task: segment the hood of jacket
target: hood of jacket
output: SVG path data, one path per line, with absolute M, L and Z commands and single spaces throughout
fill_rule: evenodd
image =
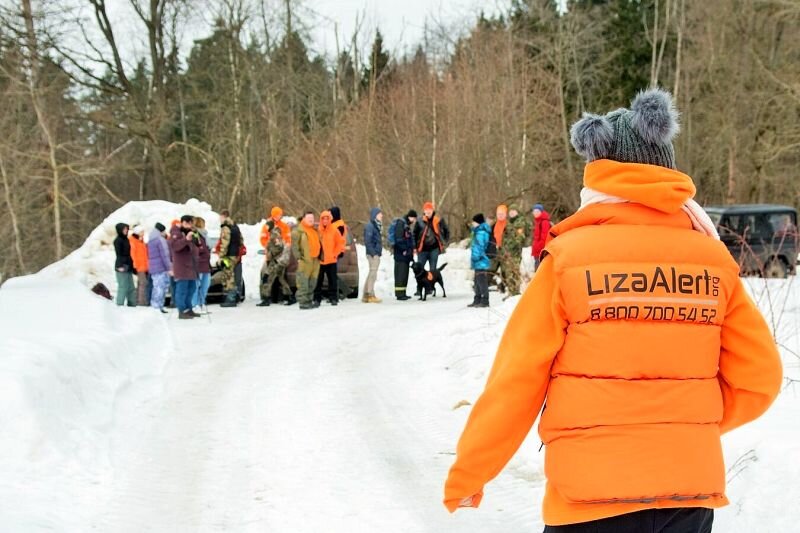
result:
M 662 166 L 633 163 L 622 163 L 606 159 L 600 159 L 587 164 L 584 171 L 584 186 L 597 191 L 649 207 L 668 214 L 676 213 L 681 210 L 686 201 L 694 197 L 696 189 L 692 180 L 688 175 Z
M 125 228 L 129 228 L 129 225 L 124 223 L 117 223 L 115 227 L 117 235 L 117 236 L 121 237 L 125 237 L 126 236 L 122 233 Z
M 323 211 L 320 215 L 320 221 L 319 225 L 320 229 L 331 227 L 333 222 L 332 217 L 332 213 L 329 211 Z M 328 218 L 328 223 L 324 226 L 322 222 L 324 218 Z
M 336 222 L 342 219 L 341 215 L 341 211 L 339 207 L 338 206 L 334 206 L 329 209 L 332 217 L 332 222 Z
M 370 214 L 370 221 L 372 222 L 376 222 L 377 216 L 383 211 L 379 208 L 377 207 L 371 209 Z

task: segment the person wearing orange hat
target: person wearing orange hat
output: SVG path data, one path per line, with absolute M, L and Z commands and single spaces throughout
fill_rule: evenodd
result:
M 763 414 L 777 396 L 782 382 L 781 361 L 772 333 L 739 277 L 739 269 L 702 208 L 692 199 L 696 191 L 692 178 L 676 170 L 672 140 L 678 131 L 677 113 L 670 94 L 654 88 L 638 95 L 629 109 L 620 109 L 603 116 L 587 114 L 571 128 L 571 143 L 586 162 L 581 209 L 552 229 L 537 273 L 508 322 L 483 393 L 472 408 L 445 485 L 444 505 L 452 512 L 461 507 L 477 507 L 482 501 L 484 485 L 498 474 L 518 449 L 539 415 L 539 434 L 545 449 L 544 470 L 547 479 L 543 505 L 545 532 L 615 532 L 710 533 L 715 509 L 728 504 L 721 436 Z
M 443 252 L 449 240 L 450 236 L 449 228 L 444 219 L 440 218 L 436 213 L 434 204 L 429 201 L 424 203 L 423 208 L 423 217 L 418 220 L 414 228 L 414 234 L 416 246 L 417 262 L 424 268 L 427 262 L 431 271 L 436 270 L 439 256 Z M 420 290 L 418 286 L 417 293 L 418 295 Z
M 338 272 L 337 265 L 339 257 L 345 250 L 345 238 L 333 224 L 331 211 L 323 211 L 320 215 L 319 232 L 322 250 L 320 262 L 320 272 L 314 293 L 314 306 L 319 307 L 322 300 L 322 290 L 325 278 L 327 278 L 328 286 L 328 300 L 332 306 L 338 305 Z

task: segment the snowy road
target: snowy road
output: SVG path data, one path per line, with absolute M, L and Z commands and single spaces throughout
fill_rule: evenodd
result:
M 503 312 L 468 310 L 466 295 L 423 303 L 390 301 L 376 307 L 353 302 L 308 313 L 282 307 L 257 308 L 251 303 L 234 311 L 212 307 L 212 317 L 186 322 L 168 321 L 177 346 L 162 380 L 163 390 L 154 391 L 146 382 L 138 392 L 134 385 L 118 403 L 114 419 L 125 424 L 111 432 L 110 458 L 113 472 L 108 502 L 92 523 L 102 531 L 261 531 L 280 532 L 351 531 L 424 532 L 475 531 L 539 531 L 540 474 L 513 464 L 493 485 L 481 509 L 449 515 L 440 503 L 444 478 L 467 410 L 452 411 L 458 400 L 473 400 L 479 380 L 465 380 L 459 369 L 465 358 L 484 358 L 490 365 Z M 437 316 L 460 314 L 461 320 L 439 321 Z M 536 453 L 535 443 L 526 447 L 527 453 Z

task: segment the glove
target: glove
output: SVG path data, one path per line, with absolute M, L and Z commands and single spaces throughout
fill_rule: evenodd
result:
M 220 263 L 222 264 L 223 268 L 228 269 L 231 267 L 232 262 L 228 257 L 224 257 L 220 259 Z

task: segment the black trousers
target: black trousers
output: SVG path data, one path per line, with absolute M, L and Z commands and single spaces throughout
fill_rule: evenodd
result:
M 700 508 L 675 508 L 673 509 L 650 509 L 589 522 L 560 526 L 546 526 L 543 533 L 711 533 L 714 513 L 712 509 Z
M 474 303 L 479 304 L 477 303 L 489 304 L 489 280 L 490 272 L 486 270 L 476 270 L 474 274 Z
M 410 264 L 402 261 L 395 261 L 394 266 L 395 294 L 396 297 L 406 296 L 407 287 L 409 278 Z
M 338 272 L 337 263 L 326 265 L 320 265 L 320 270 L 316 286 L 314 292 L 314 300 L 320 302 L 322 301 L 322 289 L 324 280 L 327 276 L 328 284 L 328 299 L 331 301 L 338 301 Z

